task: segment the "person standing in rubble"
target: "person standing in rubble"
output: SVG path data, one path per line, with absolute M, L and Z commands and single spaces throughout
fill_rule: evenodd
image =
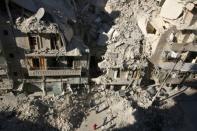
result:
M 96 122 L 93 126 L 93 130 L 96 130 L 97 129 L 97 125 Z

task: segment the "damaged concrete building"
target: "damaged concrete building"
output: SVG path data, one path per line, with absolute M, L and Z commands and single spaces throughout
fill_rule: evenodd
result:
M 156 83 L 160 84 L 164 81 L 170 84 L 179 84 L 183 82 L 190 82 L 195 81 L 195 74 L 197 70 L 196 61 L 196 26 L 197 28 L 196 17 L 197 12 L 196 5 L 196 1 L 192 2 L 181 2 L 177 0 L 172 1 L 170 0 L 166 0 L 163 4 L 159 13 L 155 13 L 152 18 L 146 17 L 149 15 L 143 14 L 138 20 L 138 24 L 146 39 L 146 43 L 145 45 L 144 52 L 149 60 L 154 66 L 154 70 L 152 76 Z M 165 79 L 164 75 L 168 75 L 167 81 L 163 79 Z M 188 77 L 188 72 L 192 76 Z
M 23 130 L 30 129 L 26 121 L 32 122 L 42 126 L 48 123 L 52 126 L 62 131 L 117 130 L 126 129 L 134 131 L 159 131 L 157 130 L 167 131 L 177 129 L 185 121 L 190 126 L 190 121 L 183 118 L 189 112 L 192 117 L 196 110 L 191 111 L 187 103 L 185 107 L 187 113 L 183 114 L 182 106 L 186 103 L 181 103 L 182 97 L 189 96 L 193 99 L 193 96 L 197 91 L 195 87 L 197 82 L 197 0 L 0 0 L 0 116 L 0 129 L 8 130 L 20 126 Z M 22 124 L 23 120 L 27 127 Z M 189 102 L 192 106 L 195 104 Z
M 2 72 L 2 75 L 8 75 L 14 82 L 15 88 L 17 85 L 24 86 L 25 83 L 29 86 L 36 87 L 40 88 L 41 91 L 48 92 L 52 91 L 57 94 L 62 92 L 66 87 L 70 87 L 72 85 L 83 85 L 87 86 L 88 82 L 89 72 L 89 60 L 90 56 L 88 47 L 84 45 L 83 41 L 79 37 L 75 36 L 72 28 L 67 24 L 54 24 L 64 20 L 67 16 L 62 17 L 57 19 L 58 16 L 52 14 L 43 8 L 38 8 L 35 13 L 31 11 L 34 8 L 28 8 L 29 3 L 24 2 L 22 6 L 19 1 L 15 1 L 11 2 L 5 1 L 1 1 L 1 17 L 0 30 L 1 34 L 0 37 L 3 49 L 8 65 L 9 72 Z

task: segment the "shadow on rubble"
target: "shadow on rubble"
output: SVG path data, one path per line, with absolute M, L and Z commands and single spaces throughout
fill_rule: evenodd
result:
M 174 98 L 174 100 L 176 104 L 170 107 L 162 109 L 158 107 L 158 104 L 157 104 L 146 109 L 140 107 L 135 103 L 133 103 L 133 107 L 137 110 L 130 116 L 134 117 L 135 121 L 133 125 L 124 126 L 121 128 L 114 129 L 114 131 L 181 131 L 196 131 L 197 129 L 197 121 L 196 123 L 197 114 L 196 109 L 197 111 L 197 95 L 196 90 L 194 93 L 189 95 L 185 93 L 183 93 Z
M 97 77 L 101 75 L 103 73 L 99 71 L 98 63 L 102 61 L 102 55 L 104 55 L 107 49 L 107 41 L 113 37 L 113 31 L 110 31 L 115 23 L 115 19 L 120 15 L 120 11 L 115 11 L 107 12 L 105 9 L 108 0 L 93 0 L 87 1 L 89 0 L 82 0 L 84 1 L 77 0 L 76 2 L 78 18 L 77 25 L 75 28 L 76 32 L 79 32 L 84 42 L 90 49 L 91 56 L 90 65 L 90 73 L 91 77 Z
M 58 129 L 53 127 L 50 125 L 46 123 L 38 122 L 40 123 L 33 123 L 29 121 L 25 120 L 21 120 L 18 118 L 17 117 L 17 113 L 15 112 L 0 112 L 0 130 L 3 131 L 58 131 Z

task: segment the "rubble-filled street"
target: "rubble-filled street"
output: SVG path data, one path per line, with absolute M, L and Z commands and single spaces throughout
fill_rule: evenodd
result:
M 0 131 L 77 131 L 197 131 L 197 124 L 196 120 L 197 116 L 197 91 L 196 87 L 197 81 L 197 0 L 0 0 Z

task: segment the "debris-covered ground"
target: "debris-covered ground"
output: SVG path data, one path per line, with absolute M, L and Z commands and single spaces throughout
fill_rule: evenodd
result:
M 195 131 L 197 129 L 194 117 L 196 116 L 196 92 L 195 88 L 189 88 L 183 81 L 189 79 L 184 77 L 191 76 L 188 78 L 196 78 L 195 74 L 191 73 L 180 72 L 188 69 L 185 67 L 180 69 L 176 66 L 180 61 L 184 61 L 183 57 L 189 54 L 184 55 L 180 53 L 183 49 L 174 48 L 179 51 L 174 52 L 169 49 L 175 40 L 178 43 L 191 43 L 196 41 L 196 17 L 189 20 L 186 14 L 192 13 L 196 15 L 196 0 L 180 1 L 181 5 L 177 5 L 178 0 L 174 3 L 169 0 L 144 0 L 73 0 L 74 5 L 72 8 L 76 14 L 75 20 L 67 22 L 74 28 L 72 33 L 76 33 L 90 49 L 90 53 L 97 59 L 95 63 L 90 63 L 90 73 L 94 78 L 91 79 L 90 89 L 84 89 L 83 87 L 69 88 L 69 92 L 64 91 L 61 95 L 53 96 L 48 95 L 44 96 L 33 94 L 29 94 L 24 91 L 16 91 L 0 92 L 0 130 L 6 131 L 23 130 L 36 130 L 85 131 L 90 131 L 94 130 L 103 131 L 107 130 L 128 131 Z M 177 36 L 181 35 L 185 35 L 185 33 L 179 34 L 174 30 L 168 34 L 169 30 L 174 29 L 174 25 L 177 30 L 186 29 L 192 30 L 189 35 L 182 39 Z M 161 42 L 165 41 L 163 37 L 167 37 L 171 45 L 166 45 L 167 53 L 159 50 L 164 45 L 160 45 Z M 174 4 L 176 13 L 170 15 L 167 9 L 170 4 Z M 26 27 L 22 27 L 23 23 L 18 19 L 18 24 L 21 29 L 27 31 Z M 116 77 L 112 76 L 109 71 L 117 71 Z M 169 66 L 165 66 L 166 61 L 176 63 Z M 24 22 L 34 21 L 33 17 L 31 17 Z M 126 72 L 122 78 L 119 70 Z M 56 33 L 56 27 L 49 25 Z M 191 63 L 195 63 L 196 57 L 193 58 Z M 34 24 L 32 27 L 27 29 L 34 30 Z M 57 20 L 61 13 L 56 11 L 58 15 Z M 39 30 L 48 30 L 44 27 Z M 194 68 L 190 67 L 191 71 Z M 180 79 L 181 81 L 177 84 Z
M 185 120 L 184 107 L 189 108 L 194 108 L 193 105 L 195 102 L 191 104 L 187 102 L 187 97 L 185 103 L 180 103 L 175 101 L 171 99 L 161 106 L 152 106 L 148 108 L 143 108 L 141 107 L 131 99 L 128 97 L 120 97 L 119 92 L 110 90 L 103 90 L 103 87 L 95 87 L 93 93 L 89 97 L 85 97 L 75 96 L 75 98 L 70 96 L 62 96 L 50 98 L 37 98 L 25 96 L 24 94 L 19 94 L 16 96 L 11 93 L 5 95 L 1 97 L 1 105 L 0 109 L 1 111 L 0 118 L 1 126 L 1 130 L 9 131 L 12 130 L 28 130 L 63 130 L 67 131 L 74 130 L 82 131 L 86 130 L 89 131 L 93 130 L 94 123 L 97 125 L 97 130 L 107 130 L 111 129 L 118 130 L 150 131 L 154 130 L 155 131 L 162 130 L 166 131 L 171 130 L 189 130 L 193 128 L 188 122 L 191 120 Z M 197 99 L 189 98 L 189 101 L 195 100 Z M 187 104 L 185 105 L 182 106 L 181 104 Z

